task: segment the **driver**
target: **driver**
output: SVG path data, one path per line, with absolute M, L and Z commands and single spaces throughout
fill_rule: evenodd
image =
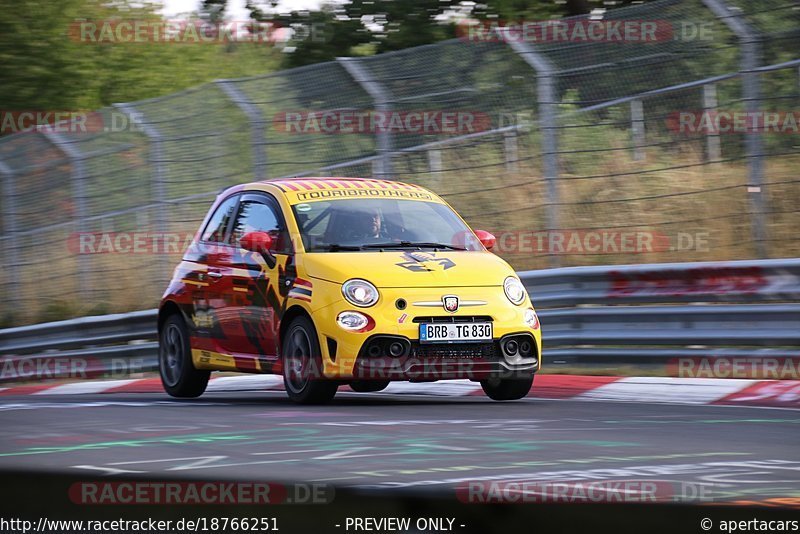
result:
M 353 225 L 348 233 L 348 237 L 353 240 L 371 240 L 386 239 L 387 235 L 382 224 L 382 219 L 380 210 L 376 208 L 365 211 L 354 212 L 351 220 Z

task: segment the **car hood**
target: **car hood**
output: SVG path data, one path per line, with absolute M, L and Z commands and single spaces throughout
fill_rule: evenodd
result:
M 504 279 L 515 272 L 506 262 L 494 254 L 484 251 L 475 252 L 459 251 L 434 252 L 428 251 L 377 251 L 375 252 L 344 252 L 310 253 L 304 255 L 303 262 L 308 276 L 338 283 L 342 283 L 351 278 L 361 278 L 369 281 L 377 287 L 441 287 L 502 286 Z

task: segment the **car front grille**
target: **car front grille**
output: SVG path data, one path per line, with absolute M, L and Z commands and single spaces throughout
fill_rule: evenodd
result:
M 446 316 L 418 316 L 413 319 L 413 323 L 469 323 L 488 322 L 492 322 L 492 316 L 462 316 L 448 315 Z
M 496 359 L 497 355 L 496 343 L 445 343 L 423 344 L 416 342 L 412 342 L 412 349 L 411 356 L 416 358 L 425 359 Z

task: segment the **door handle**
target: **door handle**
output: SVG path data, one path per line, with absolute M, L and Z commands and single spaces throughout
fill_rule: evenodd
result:
M 207 272 L 207 274 L 210 278 L 217 279 L 219 279 L 223 277 L 222 273 L 216 272 L 214 271 L 211 271 Z

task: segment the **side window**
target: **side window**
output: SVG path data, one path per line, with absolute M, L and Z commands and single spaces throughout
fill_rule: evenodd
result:
M 231 243 L 237 246 L 241 237 L 250 232 L 259 231 L 269 233 L 273 241 L 272 251 L 279 253 L 290 253 L 291 251 L 288 235 L 275 210 L 271 205 L 258 200 L 248 199 L 241 202 L 233 227 L 231 235 Z
M 235 195 L 222 202 L 212 216 L 201 236 L 201 241 L 210 242 L 221 243 L 225 241 L 227 227 L 229 222 L 232 217 L 239 195 Z
M 317 202 L 311 205 L 307 204 L 302 204 L 294 206 L 295 218 L 300 228 L 304 246 L 307 251 L 312 250 L 320 246 L 324 246 L 326 237 L 333 212 L 330 208 L 330 202 Z

